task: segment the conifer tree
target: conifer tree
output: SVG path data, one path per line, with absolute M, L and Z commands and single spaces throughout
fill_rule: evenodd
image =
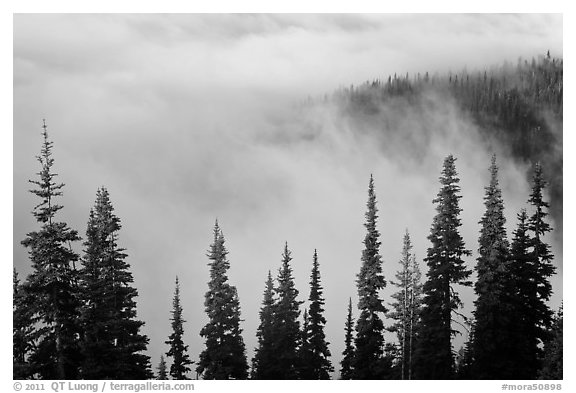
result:
M 340 379 L 345 380 L 353 379 L 354 372 L 353 368 L 355 350 L 354 345 L 354 339 L 353 335 L 354 331 L 352 312 L 352 302 L 350 297 L 349 301 L 347 317 L 345 325 L 345 348 L 342 354 L 343 356 L 341 362 Z
M 412 253 L 412 245 L 409 233 L 406 231 L 403 241 L 402 258 L 400 261 L 400 268 L 395 277 L 397 281 L 392 283 L 400 290 L 391 296 L 396 300 L 391 305 L 394 310 L 387 315 L 396 321 L 389 329 L 397 333 L 399 345 L 399 349 L 400 375 L 401 379 L 411 379 L 412 359 L 414 345 L 416 340 L 417 324 L 420 312 L 422 286 L 420 282 L 421 278 L 419 267 L 415 257 Z
M 142 353 L 146 351 L 149 340 L 146 335 L 141 334 L 140 330 L 144 322 L 137 320 L 136 301 L 139 292 L 132 285 L 134 280 L 130 268 L 130 264 L 125 261 L 127 257 L 125 250 L 118 245 L 119 233 L 121 226 L 120 219 L 116 216 L 106 188 L 102 187 L 97 190 L 95 204 L 90 213 L 87 227 L 84 256 L 80 273 L 80 282 L 82 305 L 79 319 L 84 335 L 81 345 L 84 357 L 81 368 L 81 377 L 85 379 L 147 379 L 152 377 L 150 366 L 150 357 Z
M 196 370 L 205 379 L 248 379 L 248 366 L 246 358 L 245 347 L 240 326 L 241 319 L 240 314 L 240 305 L 236 287 L 229 284 L 227 274 L 230 264 L 227 258 L 228 251 L 225 246 L 225 239 L 217 221 L 214 228 L 214 240 L 208 252 L 210 271 L 210 280 L 208 284 L 208 290 L 205 296 L 205 308 L 209 321 L 201 330 L 200 335 L 205 338 L 205 349 L 201 352 Z
M 35 331 L 32 320 L 30 298 L 23 289 L 19 279 L 17 271 L 13 267 L 13 379 L 27 379 L 31 377 L 31 366 L 27 360 L 34 346 L 33 335 Z
M 272 365 L 276 355 L 274 351 L 274 340 L 275 340 L 273 328 L 274 316 L 273 314 L 275 301 L 274 296 L 274 286 L 272 276 L 269 270 L 266 283 L 266 287 L 264 293 L 262 306 L 260 310 L 260 323 L 257 330 L 258 346 L 255 351 L 254 357 L 252 361 L 252 370 L 251 375 L 252 379 L 274 379 L 270 367 Z
M 523 208 L 517 216 L 518 222 L 512 238 L 510 257 L 510 268 L 512 280 L 512 285 L 515 289 L 512 296 L 513 312 L 511 316 L 516 324 L 516 333 L 513 341 L 511 373 L 515 375 L 514 379 L 534 379 L 539 366 L 538 361 L 539 351 L 538 347 L 537 330 L 533 311 L 533 304 L 535 300 L 535 267 L 533 255 L 530 246 L 531 241 L 528 231 L 528 214 Z
M 551 226 L 547 223 L 546 218 L 548 215 L 549 203 L 543 200 L 543 193 L 547 183 L 544 179 L 541 164 L 536 162 L 532 180 L 532 192 L 528 201 L 533 206 L 533 212 L 528 221 L 528 228 L 531 234 L 531 244 L 533 252 L 534 273 L 536 294 L 533 307 L 535 322 L 538 329 L 538 338 L 542 343 L 548 339 L 546 332 L 551 328 L 553 314 L 547 304 L 552 293 L 552 289 L 549 278 L 555 273 L 556 269 L 552 262 L 554 257 L 551 252 L 550 245 L 546 243 L 544 238 L 547 233 L 552 231 Z
M 168 378 L 167 366 L 163 355 L 161 355 L 159 364 L 157 368 L 158 372 L 158 380 L 167 380 Z
M 376 227 L 377 215 L 376 199 L 373 178 L 371 175 L 369 185 L 365 227 L 367 231 L 364 241 L 365 248 L 362 253 L 362 263 L 360 271 L 357 277 L 357 284 L 359 299 L 358 307 L 360 312 L 356 327 L 354 370 L 354 379 L 379 379 L 384 378 L 387 371 L 384 366 L 384 326 L 379 314 L 385 314 L 387 310 L 379 296 L 379 292 L 387 285 L 382 272 L 382 263 L 379 251 L 380 243 L 378 239 L 380 235 Z
M 444 161 L 442 174 L 440 178 L 441 188 L 433 202 L 437 204 L 436 209 L 437 213 L 433 220 L 431 233 L 428 237 L 432 244 L 428 249 L 425 260 L 428 266 L 427 279 L 423 287 L 423 309 L 421 315 L 420 337 L 417 352 L 418 362 L 415 366 L 415 378 L 420 379 L 451 379 L 454 374 L 454 366 L 451 339 L 455 331 L 452 327 L 452 316 L 462 304 L 457 292 L 453 288 L 454 283 L 471 287 L 471 282 L 467 281 L 471 273 L 466 267 L 462 258 L 471 254 L 466 248 L 458 229 L 462 225 L 459 216 L 461 211 L 459 204 L 460 194 L 459 180 L 455 166 L 455 158 L 450 154 Z
M 38 180 L 28 180 L 37 187 L 30 192 L 42 199 L 40 203 L 34 207 L 33 214 L 40 226 L 39 230 L 28 233 L 25 240 L 21 242 L 28 250 L 33 270 L 21 288 L 30 298 L 30 314 L 33 322 L 38 328 L 34 334 L 35 347 L 29 358 L 33 373 L 44 379 L 75 379 L 78 375 L 78 366 L 80 355 L 76 339 L 79 332 L 77 321 L 78 298 L 77 293 L 75 263 L 79 257 L 69 246 L 80 239 L 76 231 L 68 227 L 66 223 L 57 221 L 55 215 L 63 207 L 56 202 L 56 198 L 62 195 L 63 183 L 56 183 L 54 178 L 58 175 L 52 169 L 54 162 L 52 155 L 53 142 L 49 141 L 46 124 L 43 123 L 43 142 L 41 152 L 37 159 L 41 166 Z
M 290 261 L 292 260 L 291 253 L 286 242 L 282 258 L 282 264 L 277 278 L 278 284 L 276 288 L 277 300 L 274 306 L 273 312 L 274 318 L 272 327 L 275 339 L 273 346 L 276 356 L 274 361 L 271 365 L 271 374 L 273 379 L 298 379 L 298 349 L 301 343 L 301 332 L 298 318 L 300 314 L 299 308 L 302 302 L 297 300 L 299 292 L 295 287 Z
M 474 313 L 475 319 L 474 341 L 472 345 L 474 356 L 473 372 L 476 379 L 508 379 L 515 377 L 510 374 L 511 368 L 511 361 L 510 356 L 513 351 L 510 346 L 515 338 L 514 333 L 516 321 L 510 318 L 514 310 L 511 293 L 514 289 L 508 264 L 509 254 L 509 245 L 506 234 L 503 199 L 498 182 L 498 169 L 494 154 L 489 171 L 491 175 L 489 186 L 485 188 L 486 193 L 484 199 L 486 210 L 480 222 L 481 226 L 476 270 L 478 278 L 474 286 L 477 296 Z
M 193 364 L 187 353 L 188 345 L 184 345 L 183 338 L 184 330 L 182 325 L 186 322 L 181 315 L 183 311 L 180 300 L 180 287 L 178 277 L 176 277 L 175 286 L 175 291 L 173 299 L 172 322 L 172 333 L 169 338 L 165 343 L 169 345 L 170 348 L 166 355 L 173 358 L 170 368 L 170 374 L 174 380 L 185 380 L 190 379 L 185 375 L 191 370 L 188 366 Z
M 310 304 L 309 309 L 309 313 L 305 313 L 305 323 L 303 341 L 302 345 L 304 352 L 309 351 L 309 359 L 305 357 L 305 367 L 308 371 L 305 379 L 329 379 L 333 368 L 329 358 L 331 354 L 329 350 L 324 331 L 326 320 L 323 315 L 325 302 L 322 293 L 322 289 L 317 251 L 315 249 L 313 257 L 313 264 L 310 281 L 310 293 L 309 298 Z M 305 343 L 304 339 L 308 340 Z M 307 343 L 308 348 L 305 347 Z

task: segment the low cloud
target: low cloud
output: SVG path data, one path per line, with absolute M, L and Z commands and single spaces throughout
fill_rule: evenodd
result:
M 60 181 L 65 182 L 62 217 L 83 234 L 97 187 L 106 186 L 123 225 L 120 240 L 127 250 L 138 290 L 138 317 L 145 321 L 154 367 L 165 348 L 170 326 L 168 321 L 175 275 L 180 277 L 186 336 L 192 359 L 200 353 L 203 344 L 198 334 L 206 319 L 202 304 L 208 278 L 206 251 L 212 239 L 212 226 L 218 217 L 226 238 L 231 264 L 230 281 L 238 287 L 244 320 L 244 337 L 251 357 L 267 271 L 276 274 L 285 240 L 293 252 L 294 269 L 301 300 L 306 299 L 313 251 L 317 248 L 326 300 L 327 332 L 335 365 L 343 349 L 343 328 L 348 297 L 356 295 L 354 280 L 359 270 L 368 179 L 372 172 L 375 178 L 385 271 L 389 280 L 398 268 L 404 230 L 409 228 L 419 260 L 425 255 L 443 158 L 453 152 L 462 182 L 463 234 L 468 248 L 475 251 L 491 152 L 480 139 L 473 123 L 458 111 L 455 104 L 427 96 L 428 108 L 418 113 L 402 113 L 392 106 L 380 107 L 382 125 L 368 123 L 359 128 L 331 104 L 301 110 L 298 105 L 308 96 L 319 97 L 335 89 L 394 74 L 455 71 L 485 67 L 551 51 L 554 56 L 562 56 L 562 16 L 551 15 L 16 15 L 14 21 L 14 263 L 19 272 L 30 272 L 28 257 L 19 243 L 36 226 L 30 212 L 36 202 L 27 182 L 38 170 L 34 156 L 39 153 L 41 120 L 46 117 Z M 509 229 L 515 227 L 515 213 L 526 203 L 529 188 L 522 169 L 497 150 Z M 470 311 L 472 291 L 463 297 Z M 561 297 L 561 278 L 554 282 L 557 291 Z

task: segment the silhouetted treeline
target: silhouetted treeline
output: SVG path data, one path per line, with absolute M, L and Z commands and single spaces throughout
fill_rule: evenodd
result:
M 355 309 L 349 300 L 342 337 L 345 347 L 340 365 L 340 379 L 562 379 L 563 308 L 554 314 L 548 304 L 552 291 L 550 280 L 556 269 L 547 236 L 552 232 L 548 215 L 558 198 L 546 201 L 548 179 L 545 164 L 551 162 L 545 146 L 535 147 L 554 134 L 545 113 L 562 123 L 562 61 L 546 57 L 530 63 L 520 61 L 515 68 L 508 66 L 480 76 L 452 75 L 445 79 L 423 75 L 413 79 L 397 77 L 341 92 L 335 97 L 345 103 L 352 116 L 379 110 L 377 103 L 400 95 L 414 101 L 430 86 L 439 86 L 454 96 L 490 132 L 510 142 L 516 155 L 531 162 L 530 189 L 525 208 L 516 213 L 517 223 L 510 241 L 505 229 L 506 213 L 499 181 L 496 155 L 488 164 L 484 199 L 485 211 L 480 222 L 474 283 L 464 259 L 472 255 L 473 245 L 466 245 L 461 235 L 460 181 L 454 155 L 446 156 L 441 170 L 439 189 L 433 201 L 436 211 L 429 230 L 425 277 L 412 251 L 412 239 L 407 229 L 401 246 L 384 239 L 386 247 L 397 247 L 400 256 L 397 275 L 388 278 L 383 274 L 375 179 L 370 176 L 364 224 L 366 231 L 360 256 L 361 267 L 355 278 L 358 302 Z M 145 355 L 150 340 L 140 332 L 144 322 L 136 319 L 136 295 L 126 251 L 118 245 L 121 227 L 120 218 L 116 216 L 106 187 L 98 188 L 94 206 L 87 215 L 87 228 L 83 242 L 77 231 L 56 218 L 64 185 L 54 180 L 52 146 L 44 123 L 38 178 L 30 181 L 40 202 L 32 209 L 39 229 L 28 234 L 21 244 L 28 249 L 32 271 L 22 283 L 14 269 L 13 282 L 13 378 L 19 379 L 153 379 L 149 356 Z M 210 272 L 204 306 L 209 321 L 199 333 L 205 343 L 194 371 L 203 379 L 329 379 L 335 371 L 325 333 L 324 298 L 321 277 L 321 251 L 312 253 L 308 309 L 301 310 L 300 291 L 296 288 L 291 264 L 292 254 L 286 242 L 276 280 L 268 271 L 259 317 L 256 352 L 249 367 L 241 324 L 240 300 L 236 287 L 229 282 L 227 274 L 231 262 L 218 221 L 208 253 Z M 188 379 L 192 363 L 183 336 L 185 325 L 178 278 L 176 279 L 170 323 L 172 331 L 165 342 L 169 347 L 159 360 L 157 379 Z M 462 317 L 459 286 L 473 287 L 476 295 L 472 321 Z M 460 323 L 469 332 L 467 344 L 457 352 L 452 345 Z M 390 284 L 397 289 L 389 299 L 382 298 L 382 290 Z M 394 332 L 397 339 L 387 341 L 385 332 Z M 539 124 L 538 134 L 529 132 Z

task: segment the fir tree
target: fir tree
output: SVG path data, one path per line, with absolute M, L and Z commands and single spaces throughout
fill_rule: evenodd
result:
M 452 328 L 452 315 L 463 304 L 453 287 L 454 283 L 471 287 L 471 283 L 467 279 L 471 273 L 464 264 L 462 257 L 468 256 L 472 253 L 465 248 L 464 242 L 457 229 L 462 225 L 459 218 L 460 210 L 458 202 L 460 198 L 457 173 L 455 167 L 455 158 L 450 154 L 444 161 L 442 174 L 440 178 L 441 188 L 433 202 L 437 204 L 436 209 L 437 213 L 433 220 L 431 233 L 428 237 L 432 244 L 428 249 L 425 260 L 428 266 L 427 279 L 423 287 L 424 294 L 420 336 L 417 353 L 419 363 L 415 365 L 415 377 L 419 379 L 451 379 L 454 374 L 454 369 L 451 339 L 455 332 Z
M 30 297 L 30 315 L 33 322 L 38 328 L 34 335 L 35 347 L 28 360 L 32 367 L 31 372 L 45 379 L 77 379 L 80 354 L 77 342 L 79 331 L 77 320 L 78 299 L 77 294 L 75 263 L 79 257 L 71 248 L 71 243 L 80 240 L 77 231 L 70 229 L 66 223 L 56 221 L 55 215 L 63 207 L 56 203 L 56 198 L 62 195 L 64 184 L 53 181 L 57 174 L 52 171 L 54 160 L 52 156 L 53 142 L 49 141 L 46 124 L 43 123 L 43 143 L 40 155 L 36 157 L 41 166 L 38 180 L 30 180 L 37 188 L 30 191 L 42 200 L 33 210 L 33 214 L 40 226 L 40 230 L 28 233 L 22 244 L 28 249 L 33 271 L 22 286 L 22 290 Z
M 160 380 L 167 380 L 168 378 L 167 366 L 163 355 L 160 356 L 160 361 L 158 367 L 157 366 L 158 374 L 157 379 Z
M 349 301 L 347 317 L 345 325 L 345 348 L 342 354 L 343 356 L 341 362 L 340 379 L 345 380 L 353 379 L 354 372 L 353 367 L 355 351 L 354 344 L 354 339 L 353 334 L 354 330 L 352 312 L 352 301 L 350 297 Z
M 290 261 L 292 260 L 291 253 L 286 242 L 282 258 L 282 267 L 280 268 L 277 280 L 279 285 L 276 288 L 277 300 L 274 306 L 273 312 L 274 318 L 272 326 L 275 339 L 273 344 L 274 352 L 276 355 L 271 367 L 271 374 L 273 379 L 298 379 L 298 349 L 301 343 L 301 333 L 298 318 L 300 314 L 299 307 L 302 302 L 297 300 L 299 292 L 295 287 Z
M 379 292 L 387 285 L 382 272 L 382 262 L 379 253 L 380 243 L 378 239 L 380 235 L 376 227 L 377 213 L 373 179 L 371 175 L 369 185 L 365 227 L 367 231 L 364 241 L 365 248 L 362 253 L 362 263 L 360 271 L 357 277 L 357 284 L 359 299 L 358 307 L 360 312 L 356 327 L 354 370 L 354 379 L 377 379 L 384 378 L 387 371 L 384 366 L 384 326 L 379 314 L 385 314 L 387 310 L 379 296 Z
M 13 272 L 13 379 L 26 379 L 31 378 L 31 366 L 28 361 L 29 356 L 34 347 L 33 334 L 34 336 L 34 329 L 31 312 L 32 308 L 30 302 L 30 297 L 25 293 L 20 282 L 16 269 L 14 267 Z
M 119 232 L 122 226 L 120 220 L 115 214 L 107 189 L 103 187 L 97 190 L 95 205 L 90 214 L 86 232 L 85 252 L 80 273 L 80 284 L 83 304 L 80 310 L 80 321 L 84 334 L 82 342 L 82 350 L 84 357 L 81 369 L 81 376 L 85 379 L 151 379 L 150 358 L 141 352 L 146 351 L 149 340 L 146 335 L 141 334 L 140 329 L 145 323 L 136 319 L 137 312 L 135 299 L 138 295 L 137 290 L 132 286 L 133 278 L 129 265 L 125 260 L 127 256 L 124 249 L 118 245 Z
M 169 345 L 170 348 L 166 355 L 173 358 L 170 368 L 170 374 L 174 380 L 185 380 L 190 379 L 185 375 L 191 370 L 188 366 L 193 364 L 187 353 L 188 345 L 184 345 L 183 338 L 184 332 L 183 325 L 186 321 L 183 319 L 182 314 L 183 310 L 180 301 L 180 287 L 178 277 L 176 277 L 175 286 L 175 291 L 173 299 L 173 306 L 171 322 L 173 332 L 165 343 Z
M 498 181 L 498 170 L 495 154 L 492 158 L 490 170 L 491 177 L 489 186 L 485 188 L 486 193 L 484 199 L 486 210 L 480 222 L 481 226 L 476 270 L 478 277 L 474 287 L 477 295 L 474 312 L 475 320 L 475 330 L 473 346 L 474 358 L 474 377 L 478 379 L 506 379 L 515 378 L 510 373 L 512 364 L 510 357 L 512 350 L 510 346 L 514 339 L 515 322 L 511 317 L 514 310 L 511 293 L 513 290 L 510 270 L 508 266 L 509 252 L 509 245 L 506 233 L 503 201 Z
M 274 340 L 275 340 L 273 328 L 274 316 L 273 314 L 275 301 L 274 298 L 274 286 L 272 276 L 269 270 L 263 300 L 262 306 L 260 310 L 260 323 L 257 330 L 258 346 L 255 351 L 254 357 L 252 361 L 252 371 L 251 375 L 252 379 L 273 379 L 274 375 L 271 372 L 271 366 L 276 356 L 274 349 Z
M 412 253 L 412 245 L 409 233 L 406 231 L 403 241 L 402 258 L 400 261 L 400 268 L 395 277 L 398 282 L 391 283 L 399 288 L 399 291 L 392 295 L 395 301 L 392 305 L 393 311 L 387 315 L 396 321 L 391 327 L 390 330 L 397 333 L 399 345 L 398 358 L 400 365 L 400 379 L 411 379 L 412 361 L 413 350 L 416 339 L 416 327 L 420 312 L 421 296 L 422 286 L 420 282 L 421 278 L 419 267 L 415 257 Z
M 309 350 L 309 359 L 305 356 L 305 366 L 308 372 L 305 379 L 329 379 L 333 368 L 329 358 L 331 354 L 329 350 L 324 331 L 326 320 L 323 315 L 324 310 L 323 306 L 325 302 L 322 294 L 322 290 L 318 258 L 316 249 L 313 256 L 313 264 L 310 281 L 310 293 L 309 297 L 310 305 L 308 315 L 304 317 L 305 323 L 302 348 L 307 344 L 309 348 L 303 351 Z M 303 341 L 307 338 L 307 343 Z
M 248 379 L 248 366 L 246 358 L 244 341 L 241 335 L 242 331 L 240 327 L 240 305 L 236 288 L 228 283 L 227 272 L 230 266 L 227 256 L 228 252 L 225 246 L 225 239 L 216 220 L 214 231 L 214 241 L 208 252 L 210 271 L 210 280 L 208 284 L 208 290 L 205 296 L 205 308 L 209 321 L 201 330 L 200 335 L 205 338 L 205 348 L 201 353 L 196 371 L 206 379 Z

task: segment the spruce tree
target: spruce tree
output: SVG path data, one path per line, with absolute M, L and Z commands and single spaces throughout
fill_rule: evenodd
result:
M 510 346 L 514 339 L 515 322 L 511 317 L 514 310 L 511 293 L 514 289 L 512 285 L 511 274 L 508 264 L 509 254 L 509 245 L 506 234 L 503 199 L 498 182 L 498 171 L 495 154 L 490 165 L 490 183 L 485 189 L 486 193 L 484 199 L 486 210 L 480 222 L 481 227 L 479 241 L 478 257 L 476 266 L 477 280 L 474 286 L 477 297 L 474 303 L 475 328 L 474 341 L 472 345 L 474 356 L 473 374 L 476 379 L 506 379 L 515 378 L 510 373 L 512 367 L 510 356 L 513 350 Z
M 398 361 L 400 365 L 400 379 L 411 379 L 412 359 L 414 345 L 416 340 L 417 322 L 419 318 L 422 286 L 420 282 L 420 271 L 414 254 L 412 254 L 412 245 L 409 233 L 406 229 L 403 241 L 402 257 L 400 261 L 400 268 L 395 277 L 397 281 L 391 283 L 400 289 L 391 296 L 396 301 L 391 304 L 393 310 L 387 315 L 396 321 L 390 328 L 391 331 L 396 332 L 399 344 L 398 357 Z
M 163 355 L 160 356 L 160 361 L 158 367 L 157 366 L 158 374 L 157 379 L 160 380 L 167 380 L 168 378 L 167 366 Z
M 428 249 L 425 260 L 428 266 L 427 279 L 423 287 L 423 309 L 421 315 L 420 337 L 417 352 L 418 362 L 415 366 L 415 378 L 420 379 L 451 379 L 454 375 L 454 366 L 451 339 L 455 332 L 452 328 L 452 315 L 463 304 L 453 286 L 455 284 L 471 286 L 471 282 L 467 281 L 471 273 L 466 267 L 462 258 L 471 254 L 466 248 L 458 229 L 462 225 L 459 216 L 461 210 L 459 206 L 460 190 L 455 164 L 456 159 L 450 154 L 444 161 L 442 174 L 440 178 L 441 188 L 433 202 L 437 204 L 436 209 L 437 213 L 433 220 L 431 233 L 428 237 L 432 244 Z
M 273 329 L 274 315 L 273 316 L 275 302 L 274 295 L 274 285 L 272 276 L 269 270 L 265 288 L 262 305 L 260 312 L 260 323 L 257 330 L 258 346 L 255 351 L 254 357 L 252 361 L 252 368 L 251 375 L 252 379 L 273 379 L 274 377 L 271 370 L 271 366 L 276 356 L 274 349 L 274 342 L 275 338 Z
M 304 329 L 305 334 L 304 336 L 307 340 L 309 354 L 309 358 L 305 359 L 305 367 L 308 371 L 305 379 L 330 379 L 330 373 L 334 370 L 329 358 L 331 354 L 329 350 L 324 331 L 326 320 L 323 315 L 325 302 L 323 297 L 317 251 L 315 249 L 313 257 L 313 265 L 310 279 L 309 312 L 304 318 L 306 323 Z M 304 340 L 302 346 L 305 346 Z
M 353 367 L 355 351 L 354 344 L 354 327 L 352 313 L 352 301 L 349 297 L 349 301 L 347 317 L 345 325 L 345 348 L 342 354 L 343 356 L 341 362 L 340 379 L 344 380 L 348 380 L 353 378 L 354 372 Z
M 32 373 L 31 366 L 28 361 L 29 356 L 34 347 L 33 335 L 35 331 L 32 320 L 30 298 L 23 289 L 19 279 L 17 271 L 13 267 L 13 379 L 27 379 L 32 377 Z
M 227 258 L 228 252 L 225 246 L 225 239 L 217 221 L 214 228 L 214 241 L 211 245 L 207 255 L 210 260 L 210 280 L 208 284 L 208 290 L 205 296 L 205 308 L 209 321 L 201 330 L 200 335 L 205 338 L 205 349 L 201 352 L 196 370 L 205 379 L 248 379 L 248 366 L 246 358 L 245 347 L 240 326 L 241 319 L 240 314 L 240 305 L 236 287 L 229 284 L 227 274 L 230 264 Z
M 175 286 L 175 290 L 173 300 L 173 305 L 171 322 L 172 328 L 172 333 L 169 338 L 165 343 L 169 345 L 170 348 L 166 355 L 173 358 L 170 368 L 170 374 L 174 380 L 185 380 L 190 379 L 185 375 L 191 370 L 188 366 L 193 364 L 187 353 L 188 345 L 184 345 L 183 338 L 184 332 L 183 325 L 186 321 L 183 319 L 182 314 L 183 310 L 180 301 L 180 287 L 178 277 L 176 277 Z
M 356 327 L 354 370 L 354 379 L 380 379 L 385 377 L 387 373 L 384 364 L 384 326 L 379 314 L 385 314 L 387 310 L 379 296 L 379 292 L 387 285 L 382 272 L 382 263 L 379 251 L 380 243 L 378 239 L 380 235 L 376 227 L 377 215 L 376 198 L 373 179 L 371 175 L 369 185 L 365 227 L 367 231 L 364 241 L 365 248 L 362 253 L 362 263 L 360 271 L 357 277 L 357 284 L 359 300 L 358 306 L 360 313 Z
M 44 379 L 77 379 L 80 355 L 77 339 L 79 332 L 77 321 L 78 302 L 75 263 L 79 257 L 71 248 L 71 244 L 81 239 L 76 231 L 69 228 L 67 224 L 56 220 L 56 213 L 63 208 L 56 202 L 56 198 L 62 195 L 63 183 L 56 183 L 54 178 L 58 175 L 52 169 L 54 162 L 52 155 L 53 142 L 49 141 L 46 125 L 44 121 L 43 128 L 43 142 L 41 152 L 37 159 L 41 167 L 38 180 L 29 180 L 36 188 L 30 191 L 42 201 L 34 207 L 33 214 L 40 226 L 39 230 L 28 233 L 25 239 L 21 242 L 28 250 L 33 270 L 21 288 L 30 298 L 30 314 L 33 322 L 37 327 L 34 337 L 36 345 L 28 360 L 32 367 L 31 372 Z
M 127 257 L 125 250 L 118 245 L 119 233 L 121 226 L 120 219 L 116 216 L 106 188 L 102 187 L 97 190 L 95 204 L 90 213 L 87 227 L 84 256 L 80 273 L 80 281 L 82 305 L 79 319 L 84 335 L 81 345 L 84 357 L 81 368 L 81 377 L 85 379 L 147 379 L 152 377 L 150 366 L 150 357 L 142 353 L 146 350 L 149 339 L 139 331 L 145 323 L 137 320 L 136 301 L 139 292 L 132 285 L 134 280 L 130 268 L 130 264 L 125 261 Z
M 271 374 L 273 379 L 298 379 L 298 349 L 301 343 L 301 333 L 298 318 L 300 314 L 299 307 L 302 302 L 297 300 L 299 292 L 295 287 L 290 261 L 292 260 L 291 253 L 286 242 L 282 258 L 282 264 L 277 279 L 278 283 L 276 289 L 277 300 L 273 309 L 273 315 L 274 317 L 272 327 L 275 339 L 273 345 L 274 352 L 276 355 L 275 359 L 271 365 Z

